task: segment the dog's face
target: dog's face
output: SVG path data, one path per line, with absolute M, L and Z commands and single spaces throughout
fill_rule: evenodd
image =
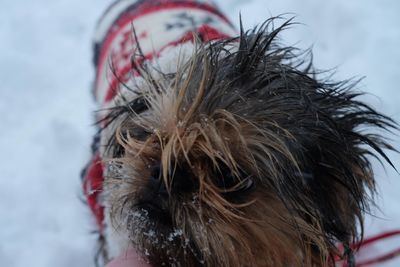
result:
M 199 47 L 188 63 L 178 67 L 177 73 L 160 75 L 158 80 L 142 69 L 147 83 L 140 89 L 144 94 L 123 102 L 110 111 L 108 129 L 114 129 L 105 156 L 109 166 L 106 178 L 106 196 L 111 209 L 110 215 L 116 229 L 128 229 L 130 239 L 136 248 L 143 252 L 155 266 L 331 266 L 333 256 L 338 255 L 335 244 L 342 243 L 346 246 L 357 236 L 357 221 L 362 221 L 362 214 L 368 203 L 367 192 L 375 187 L 367 155 L 372 152 L 365 146 L 370 146 L 379 154 L 384 155 L 380 147 L 389 147 L 377 137 L 361 132 L 359 126 L 374 126 L 391 127 L 391 121 L 353 98 L 358 95 L 348 91 L 350 84 L 323 82 L 314 78 L 309 67 L 300 71 L 301 66 L 292 48 L 279 48 L 273 38 L 285 25 L 267 34 L 268 24 L 257 31 L 242 33 L 240 39 Z

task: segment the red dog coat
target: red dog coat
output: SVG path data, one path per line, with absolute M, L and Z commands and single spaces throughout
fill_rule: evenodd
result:
M 119 90 L 119 86 L 121 82 L 128 84 L 133 81 L 138 74 L 133 71 L 131 60 L 138 48 L 138 42 L 145 60 L 134 64 L 139 65 L 144 62 L 151 63 L 165 53 L 193 41 L 194 34 L 204 42 L 227 38 L 237 35 L 233 26 L 211 1 L 203 0 L 120 0 L 111 5 L 99 21 L 95 35 L 95 49 L 94 62 L 96 70 L 96 79 L 93 93 L 97 102 L 101 108 L 113 106 L 113 100 Z M 101 198 L 103 179 L 103 169 L 100 149 L 99 148 L 100 136 L 96 135 L 92 146 L 93 156 L 87 167 L 82 173 L 84 189 L 88 204 L 94 215 L 100 232 L 104 231 L 104 208 Z

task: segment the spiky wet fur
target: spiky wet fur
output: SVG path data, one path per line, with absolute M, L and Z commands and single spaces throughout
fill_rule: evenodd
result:
M 372 133 L 371 129 L 384 130 L 397 127 L 394 122 L 357 99 L 360 94 L 353 90 L 354 82 L 333 82 L 319 78 L 304 58 L 308 55 L 293 48 L 280 46 L 276 35 L 291 24 L 289 20 L 274 30 L 272 19 L 258 28 L 241 34 L 238 38 L 206 44 L 197 43 L 193 56 L 186 62 L 179 62 L 176 73 L 159 73 L 156 78 L 148 66 L 132 66 L 141 73 L 146 82 L 141 85 L 141 94 L 132 99 L 121 96 L 102 123 L 109 139 L 103 156 L 108 165 L 105 196 L 113 226 L 118 231 L 127 232 L 134 247 L 146 255 L 153 266 L 275 266 L 279 267 L 306 266 L 333 266 L 332 259 L 336 256 L 352 259 L 349 250 L 344 255 L 335 248 L 338 242 L 349 248 L 351 241 L 362 237 L 363 214 L 368 208 L 375 185 L 369 157 L 377 157 L 389 161 L 382 149 L 394 149 L 378 135 Z

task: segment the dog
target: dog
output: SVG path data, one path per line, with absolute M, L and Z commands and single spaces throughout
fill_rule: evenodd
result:
M 278 34 L 294 24 L 291 19 L 271 18 L 256 28 L 245 31 L 241 25 L 239 33 L 211 1 L 189 0 L 119 0 L 108 9 L 98 24 L 95 39 L 95 57 L 96 79 L 93 93 L 100 107 L 97 117 L 98 132 L 92 144 L 93 158 L 82 173 L 85 197 L 96 219 L 99 236 L 99 264 L 103 265 L 130 248 L 136 249 L 151 266 L 335 266 L 335 259 L 346 260 L 349 266 L 355 266 L 351 243 L 362 238 L 364 213 L 368 210 L 375 192 L 375 182 L 370 160 L 371 156 L 391 163 L 384 150 L 395 150 L 377 131 L 397 129 L 396 122 L 359 100 L 360 93 L 355 90 L 357 81 L 332 81 L 313 69 L 310 55 L 295 48 L 281 45 Z

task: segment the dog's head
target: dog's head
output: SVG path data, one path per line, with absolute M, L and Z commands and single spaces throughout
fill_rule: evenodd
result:
M 269 21 L 259 29 L 240 34 L 240 38 L 203 45 L 198 44 L 195 52 L 187 63 L 178 64 L 176 73 L 159 73 L 156 79 L 145 66 L 140 70 L 146 81 L 140 90 L 142 94 L 131 99 L 123 98 L 107 117 L 105 131 L 112 129 L 105 157 L 109 165 L 106 178 L 106 195 L 114 228 L 128 230 L 130 239 L 136 248 L 143 252 L 155 266 L 330 266 L 334 256 L 343 256 L 335 247 L 340 242 L 346 247 L 359 235 L 356 223 L 361 222 L 374 188 L 374 180 L 368 156 L 380 155 L 387 160 L 382 148 L 392 148 L 378 136 L 366 133 L 366 127 L 390 128 L 394 126 L 392 121 L 356 99 L 359 94 L 352 91 L 353 83 L 318 80 L 310 65 L 306 63 L 293 47 L 280 47 L 275 36 L 291 22 L 272 30 Z

